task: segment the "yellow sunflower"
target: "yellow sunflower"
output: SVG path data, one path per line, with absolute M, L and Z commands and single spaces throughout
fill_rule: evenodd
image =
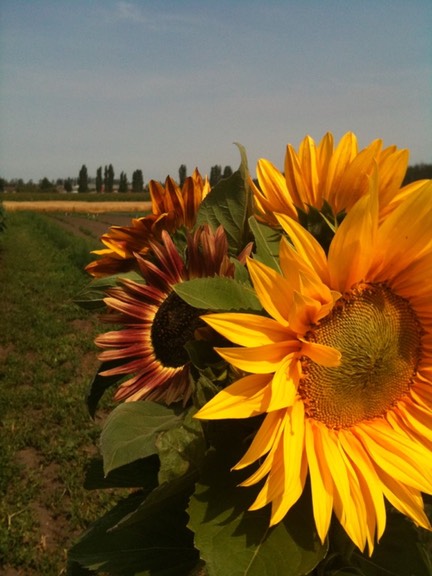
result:
M 149 243 L 153 261 L 136 255 L 138 267 L 145 283 L 140 283 L 127 279 L 120 280 L 119 285 L 108 290 L 104 301 L 110 312 L 103 318 L 110 323 L 120 324 L 123 328 L 99 335 L 94 342 L 104 350 L 98 358 L 102 361 L 116 361 L 116 367 L 101 372 L 101 376 L 128 376 L 115 393 L 116 400 L 134 401 L 142 399 L 161 400 L 168 404 L 180 400 L 187 401 L 192 391 L 189 375 L 190 364 L 185 345 L 189 340 L 205 338 L 210 330 L 199 317 L 204 311 L 188 305 L 174 291 L 174 285 L 193 278 L 215 276 L 234 276 L 234 266 L 228 255 L 228 244 L 224 230 L 221 226 L 214 233 L 206 224 L 187 236 L 187 261 L 183 259 L 166 231 L 162 232 L 163 243 Z
M 401 185 L 407 169 L 409 155 L 407 150 L 398 150 L 396 146 L 391 146 L 384 149 L 382 140 L 378 139 L 359 152 L 357 137 L 350 131 L 342 137 L 335 149 L 333 134 L 327 132 L 318 145 L 310 136 L 306 136 L 301 143 L 298 152 L 288 143 L 283 174 L 269 160 L 259 159 L 257 166 L 257 176 L 259 188 L 252 183 L 257 213 L 272 225 L 278 225 L 274 213 L 282 213 L 298 220 L 298 210 L 308 213 L 310 206 L 322 211 L 325 202 L 329 206 L 335 216 L 350 210 L 354 205 L 368 190 L 368 180 L 374 169 L 376 163 L 379 168 L 378 186 L 380 213 L 380 218 L 396 207 L 404 197 L 419 187 L 425 181 L 413 183 L 401 189 Z
M 243 485 L 249 486 L 265 478 L 265 482 L 251 510 L 271 504 L 271 525 L 280 522 L 302 493 L 309 475 L 316 528 L 322 542 L 326 537 L 333 511 L 352 541 L 363 551 L 367 544 L 370 554 L 385 529 L 386 519 L 385 499 L 420 526 L 431 528 L 423 507 L 421 492 L 432 494 L 432 181 L 424 184 L 380 222 L 379 217 L 379 183 L 375 175 L 371 180 L 370 188 L 352 208 L 336 232 L 327 255 L 315 238 L 295 220 L 285 215 L 275 215 L 291 241 L 283 239 L 280 248 L 281 274 L 257 261 L 247 261 L 251 278 L 266 315 L 234 313 L 212 314 L 203 317 L 207 324 L 238 346 L 218 349 L 219 354 L 231 364 L 249 374 L 224 389 L 199 411 L 198 417 L 205 419 L 245 418 L 265 414 L 264 419 L 245 455 L 234 468 L 239 469 L 258 461 L 259 467 Z
M 100 238 L 106 248 L 92 252 L 102 257 L 90 263 L 85 269 L 94 277 L 102 277 L 130 270 L 136 264 L 134 253 L 145 255 L 149 250 L 149 243 L 153 240 L 160 240 L 163 229 L 172 232 L 183 225 L 191 229 L 195 223 L 197 212 L 202 201 L 210 190 L 208 179 L 202 177 L 196 168 L 191 177 L 186 178 L 181 189 L 170 176 L 166 178 L 165 186 L 153 180 L 149 182 L 149 186 L 152 208 L 152 213 L 140 218 L 132 219 L 131 226 L 112 226 L 107 233 Z

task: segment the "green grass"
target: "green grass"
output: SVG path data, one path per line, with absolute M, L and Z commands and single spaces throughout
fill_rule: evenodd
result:
M 93 339 L 103 329 L 90 313 L 79 309 L 73 302 L 73 297 L 90 281 L 82 269 L 92 258 L 88 251 L 99 246 L 95 240 L 76 238 L 42 215 L 24 212 L 8 213 L 7 228 L 0 236 L 0 295 L 1 303 L 0 326 L 0 567 L 14 568 L 17 574 L 54 576 L 63 573 L 65 565 L 65 552 L 75 537 L 105 509 L 112 506 L 112 495 L 106 492 L 86 492 L 82 486 L 85 467 L 95 453 L 101 427 L 89 418 L 85 404 L 86 388 L 98 364 Z

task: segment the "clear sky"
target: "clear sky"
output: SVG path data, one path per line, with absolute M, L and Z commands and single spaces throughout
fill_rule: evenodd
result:
M 319 141 L 326 131 L 332 131 L 337 139 L 349 129 L 357 134 L 361 147 L 378 137 L 386 144 L 410 149 L 410 164 L 432 161 L 432 1 L 428 0 L 237 0 L 85 0 L 0 0 L 0 177 L 30 179 L 76 177 L 83 163 L 93 177 L 98 166 L 112 163 L 117 177 L 123 169 L 130 180 L 133 170 L 142 169 L 145 181 L 164 178 L 168 173 L 177 178 L 180 164 L 186 164 L 189 175 L 196 165 L 204 175 L 216 164 L 238 167 L 239 155 L 233 141 L 245 145 L 253 175 L 257 158 L 266 157 L 282 169 L 286 143 L 297 145 L 307 133 Z

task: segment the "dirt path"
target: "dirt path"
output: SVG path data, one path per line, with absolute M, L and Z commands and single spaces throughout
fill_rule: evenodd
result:
M 44 214 L 63 227 L 77 236 L 82 237 L 99 239 L 102 235 L 106 233 L 111 226 L 130 226 L 132 218 L 144 215 L 140 211 L 136 214 L 124 214 L 112 213 L 94 214 L 87 217 L 81 214 L 69 213 L 66 214 L 53 212 L 48 212 Z

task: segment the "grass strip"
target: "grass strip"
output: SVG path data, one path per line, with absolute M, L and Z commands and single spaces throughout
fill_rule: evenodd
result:
M 89 419 L 84 400 L 87 385 L 98 365 L 93 339 L 101 329 L 95 317 L 77 307 L 72 299 L 90 281 L 82 267 L 92 259 L 88 252 L 98 246 L 94 241 L 75 237 L 42 215 L 31 213 L 7 213 L 7 230 L 0 235 L 0 465 L 0 567 L 18 574 L 56 576 L 64 571 L 66 550 L 77 535 L 104 510 L 112 506 L 113 496 L 106 492 L 86 492 L 83 487 L 84 469 L 96 449 L 100 427 Z

